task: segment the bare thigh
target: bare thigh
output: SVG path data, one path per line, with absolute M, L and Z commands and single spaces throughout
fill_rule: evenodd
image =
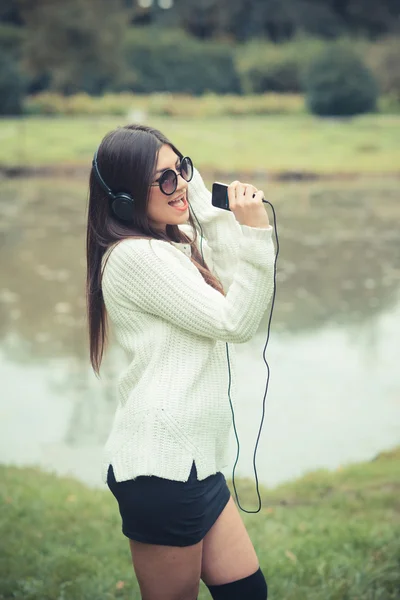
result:
M 231 497 L 218 519 L 203 539 L 201 578 L 206 585 L 220 585 L 238 580 L 253 574 L 259 567 L 259 562 L 254 548 L 238 510 L 231 495 Z
M 198 594 L 201 570 L 202 550 L 202 541 L 197 544 L 185 547 L 178 547 L 148 544 L 129 540 L 134 570 L 139 584 L 143 600 L 196 600 Z

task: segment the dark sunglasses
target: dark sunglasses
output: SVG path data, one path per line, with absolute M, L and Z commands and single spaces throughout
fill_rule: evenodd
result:
M 166 195 L 172 195 L 176 191 L 178 183 L 178 176 L 177 172 L 171 169 L 168 169 L 161 174 L 161 176 L 153 183 L 149 185 L 153 186 L 158 185 L 162 193 Z M 193 174 L 193 165 L 192 160 L 188 157 L 183 157 L 178 168 L 178 172 L 182 177 L 187 182 L 191 181 Z

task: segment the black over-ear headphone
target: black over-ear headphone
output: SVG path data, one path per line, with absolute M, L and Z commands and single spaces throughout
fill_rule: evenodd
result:
M 99 182 L 107 193 L 111 200 L 111 207 L 115 215 L 119 218 L 125 221 L 131 221 L 132 219 L 134 207 L 134 199 L 129 193 L 123 192 L 114 193 L 107 185 L 100 174 L 97 162 L 97 155 L 98 151 L 97 149 L 92 162 L 94 168 L 94 172 Z

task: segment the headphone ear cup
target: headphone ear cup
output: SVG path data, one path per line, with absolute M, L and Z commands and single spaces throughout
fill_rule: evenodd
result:
M 123 220 L 128 221 L 132 220 L 134 207 L 134 202 L 133 198 L 129 195 L 125 193 L 116 194 L 111 206 L 113 211 L 116 215 L 118 217 Z

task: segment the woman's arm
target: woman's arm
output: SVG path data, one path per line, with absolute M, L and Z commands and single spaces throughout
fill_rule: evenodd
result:
M 220 279 L 226 293 L 232 283 L 238 260 L 241 241 L 245 229 L 254 229 L 239 224 L 232 212 L 214 207 L 211 198 L 212 194 L 207 188 L 198 170 L 194 168 L 194 174 L 189 186 L 189 192 L 188 196 L 195 224 L 199 230 L 197 219 L 201 226 L 201 231 L 212 253 L 213 272 Z M 199 234 L 198 243 L 199 250 L 201 250 L 201 240 Z
M 104 270 L 103 283 L 104 299 L 114 313 L 118 313 L 121 306 L 134 310 L 142 311 L 164 319 L 177 326 L 198 335 L 229 342 L 242 343 L 249 340 L 255 333 L 272 295 L 274 282 L 274 247 L 270 230 L 246 227 L 246 233 L 242 236 L 239 250 L 237 267 L 234 278 L 226 297 L 205 282 L 199 271 L 183 253 L 172 245 L 162 240 L 141 240 L 127 239 L 119 243 L 112 251 Z

